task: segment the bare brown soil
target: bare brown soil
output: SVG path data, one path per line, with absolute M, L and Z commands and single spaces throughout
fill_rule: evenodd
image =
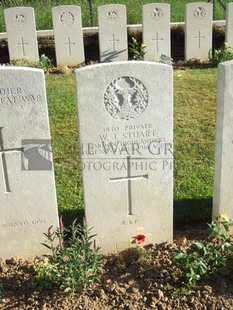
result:
M 145 264 L 132 264 L 132 255 L 130 258 L 128 252 L 123 252 L 118 255 L 111 255 L 107 257 L 103 257 L 101 265 L 102 273 L 102 279 L 101 283 L 93 285 L 90 289 L 74 299 L 70 299 L 61 291 L 57 288 L 49 290 L 41 290 L 35 285 L 33 264 L 41 258 L 36 258 L 33 260 L 25 260 L 14 258 L 6 260 L 1 260 L 0 267 L 0 282 L 4 288 L 4 295 L 0 303 L 0 309 L 41 309 L 45 310 L 50 309 L 99 309 L 103 310 L 116 309 L 126 309 L 130 310 L 137 309 L 179 309 L 183 310 L 188 309 L 222 309 L 233 309 L 233 270 L 228 268 L 222 268 L 220 273 L 213 275 L 208 279 L 199 283 L 194 287 L 189 290 L 182 290 L 183 285 L 179 281 L 175 281 L 173 275 L 178 270 L 174 262 L 174 249 L 185 249 L 192 241 L 205 237 L 205 231 L 201 228 L 192 229 L 175 232 L 175 240 L 173 244 L 163 244 L 150 246 L 150 249 L 141 249 L 141 251 L 149 251 L 153 253 L 152 258 L 145 260 Z

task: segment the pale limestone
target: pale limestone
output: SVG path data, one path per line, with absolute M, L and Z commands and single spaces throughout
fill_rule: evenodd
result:
M 170 4 L 154 3 L 150 3 L 152 4 L 147 4 L 143 6 L 143 42 L 146 46 L 145 50 L 146 52 L 145 57 L 144 55 L 144 60 L 153 61 L 159 61 L 162 54 L 171 57 L 171 51 L 170 28 Z
M 228 44 L 229 47 L 233 48 L 233 3 L 227 3 L 226 6 L 226 36 L 225 40 Z
M 43 70 L 15 67 L 0 67 L 0 97 L 1 109 L 0 132 L 0 227 L 1 234 L 0 256 L 4 258 L 15 256 L 26 257 L 31 257 L 37 255 L 41 255 L 47 252 L 45 247 L 41 244 L 46 239 L 43 233 L 47 233 L 49 227 L 52 225 L 54 230 L 58 225 L 58 218 L 55 187 L 54 174 L 52 166 L 52 156 L 50 146 L 50 135 L 45 87 L 44 74 Z
M 196 59 L 201 60 L 199 61 L 204 61 L 208 60 L 208 54 L 212 46 L 212 25 L 213 7 L 212 3 L 200 2 L 192 3 L 186 5 L 185 20 L 185 60 Z
M 118 4 L 112 4 L 108 5 L 98 6 L 98 14 L 99 36 L 100 60 L 102 62 L 106 62 L 121 61 L 128 60 L 128 53 L 127 30 L 126 7 L 127 6 Z
M 39 59 L 38 50 L 38 46 L 36 34 L 36 29 L 34 13 L 34 9 L 30 7 L 15 7 L 9 8 L 4 10 L 5 21 L 7 34 L 8 45 L 10 60 L 17 58 L 26 58 L 37 61 Z
M 84 48 L 82 27 L 81 10 L 79 6 L 66 5 L 68 6 L 60 6 L 52 8 L 53 24 L 56 56 L 57 65 L 66 65 L 75 66 L 84 63 L 85 59 L 84 52 Z
M 217 108 L 216 140 L 215 159 L 214 193 L 213 200 L 213 218 L 220 213 L 225 213 L 229 218 L 233 219 L 233 193 L 232 189 L 233 179 L 233 155 L 232 157 L 233 149 L 233 61 L 228 61 L 218 65 L 218 85 Z
M 172 170 L 173 156 L 172 146 L 173 132 L 173 76 L 172 67 L 164 64 L 137 61 L 139 62 L 122 62 L 111 64 L 96 65 L 75 70 L 76 80 L 79 126 L 81 149 L 86 220 L 89 227 L 93 227 L 93 232 L 96 236 L 97 245 L 101 247 L 103 253 L 123 250 L 130 247 L 135 246 L 134 237 L 138 234 L 143 234 L 146 239 L 144 244 L 152 242 L 160 243 L 172 240 L 173 224 L 172 218 L 173 190 L 173 174 Z

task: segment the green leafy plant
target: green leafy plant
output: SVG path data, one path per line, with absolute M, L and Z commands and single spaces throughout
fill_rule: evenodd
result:
M 95 236 L 90 234 L 90 229 L 87 229 L 86 225 L 83 226 L 79 224 L 76 225 L 76 220 L 74 221 L 69 229 L 65 229 L 63 225 L 62 218 L 60 218 L 60 227 L 52 232 L 52 226 L 45 235 L 47 239 L 43 245 L 49 249 L 50 253 L 44 256 L 47 258 L 47 263 L 42 263 L 36 264 L 35 269 L 36 276 L 35 280 L 38 285 L 43 288 L 47 288 L 53 286 L 58 286 L 71 297 L 87 289 L 94 281 L 100 281 L 100 273 L 99 262 L 100 258 L 99 253 L 99 248 L 96 248 L 95 241 L 91 241 Z
M 48 72 L 49 69 L 52 68 L 52 64 L 50 59 L 48 58 L 50 57 L 48 57 L 43 54 L 42 54 L 39 59 L 38 63 L 38 67 L 42 69 L 46 72 Z
M 192 291 L 187 287 L 176 287 L 168 283 L 167 283 L 164 288 L 165 290 L 166 291 L 171 294 L 172 298 L 179 298 L 181 296 L 187 296 L 191 295 Z
M 210 50 L 208 55 L 209 59 L 209 61 L 216 65 L 220 64 L 219 63 L 233 59 L 233 51 L 231 47 L 229 47 L 227 42 L 225 42 L 223 46 L 219 49 Z
M 45 262 L 41 263 L 41 262 L 35 264 L 34 269 L 36 275 L 35 278 L 35 284 L 41 289 L 49 289 L 55 286 L 55 281 L 54 266 L 48 262 Z
M 188 66 L 188 61 L 184 60 L 178 60 L 177 63 L 178 66 Z
M 130 51 L 133 55 L 133 59 L 136 60 L 143 60 L 144 58 L 145 52 L 146 54 L 145 49 L 146 48 L 145 44 L 141 43 L 140 45 L 138 42 L 133 36 L 132 39 L 132 43 L 129 44 L 129 49 Z
M 228 219 L 225 214 L 221 214 L 209 225 L 209 237 L 205 240 L 201 240 L 192 244 L 186 251 L 176 251 L 175 260 L 179 268 L 183 271 L 185 279 L 188 285 L 192 285 L 203 278 L 216 271 L 222 266 L 226 266 L 228 260 L 230 256 L 233 252 L 233 245 L 229 241 L 230 239 L 226 232 L 228 232 L 231 226 L 233 226 L 233 221 Z

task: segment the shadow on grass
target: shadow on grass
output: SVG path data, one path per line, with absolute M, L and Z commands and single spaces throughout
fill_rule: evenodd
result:
M 174 227 L 175 229 L 183 227 L 190 225 L 190 227 L 194 226 L 198 224 L 203 224 L 210 223 L 212 219 L 212 197 L 204 199 L 196 199 L 174 200 Z M 63 221 L 65 226 L 68 227 L 73 221 L 73 220 L 77 218 L 77 222 L 83 223 L 84 216 L 84 210 L 80 209 L 74 209 L 72 210 L 63 210 L 58 214 L 63 216 Z
M 212 197 L 204 199 L 195 199 L 175 200 L 174 203 L 174 228 L 179 228 L 188 224 L 191 226 L 198 224 L 203 224 L 210 223 L 212 219 Z
M 79 223 L 83 224 L 84 214 L 84 210 L 80 209 L 76 209 L 72 210 L 68 209 L 70 210 L 63 210 L 59 212 L 59 216 L 63 215 L 62 216 L 63 218 L 63 222 L 65 227 L 69 227 L 75 219 L 77 219 L 77 223 Z

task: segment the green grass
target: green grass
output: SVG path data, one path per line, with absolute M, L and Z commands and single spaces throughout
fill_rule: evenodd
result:
M 50 123 L 54 160 L 56 183 L 59 211 L 62 213 L 68 213 L 70 219 L 73 213 L 77 213 L 76 210 L 83 210 L 83 195 L 79 154 L 78 140 L 77 117 L 75 95 L 74 76 L 70 74 L 66 75 L 51 75 L 47 76 L 47 94 L 49 107 Z
M 55 6 L 64 5 L 80 5 L 82 12 L 82 18 L 83 26 L 87 27 L 91 26 L 91 22 L 90 3 L 88 0 L 45 0 L 4 0 L 0 2 L 0 32 L 5 31 L 5 26 L 4 22 L 3 11 L 5 8 L 19 6 L 29 6 L 34 7 L 35 11 L 37 30 L 46 29 L 52 29 L 52 19 L 51 8 Z M 152 2 L 147 0 L 119 0 L 115 1 L 111 0 L 92 0 L 93 21 L 93 25 L 97 26 L 97 10 L 98 6 L 106 4 L 114 3 L 125 4 L 127 7 L 127 24 L 138 24 L 142 23 L 141 10 L 142 12 L 142 5 Z M 184 21 L 185 4 L 193 2 L 197 2 L 199 1 L 185 0 L 158 0 L 155 2 L 160 3 L 158 2 L 169 3 L 171 6 L 171 21 L 174 22 Z M 215 8 L 214 19 L 217 20 L 225 19 L 225 13 L 223 9 L 216 0 L 215 0 L 216 4 Z M 225 4 L 233 0 L 221 0 Z
M 174 138 L 175 160 L 175 171 L 174 175 L 175 181 L 174 192 L 175 206 L 178 212 L 175 215 L 175 219 L 182 219 L 182 217 L 190 218 L 199 220 L 200 218 L 209 219 L 210 216 L 211 202 L 213 191 L 214 159 L 215 135 L 216 92 L 217 88 L 217 69 L 211 69 L 207 70 L 199 70 L 175 71 L 174 77 L 175 97 L 175 123 Z M 199 208 L 203 208 L 200 213 Z
M 215 115 L 217 80 L 217 69 L 210 69 L 208 70 L 198 70 L 174 71 L 174 114 L 175 122 L 174 137 L 175 155 L 174 184 L 175 218 L 176 222 L 188 220 L 208 220 L 210 216 L 211 206 L 211 201 L 213 193 L 214 157 L 215 137 Z M 66 75 L 48 75 L 46 78 L 51 130 L 55 169 L 57 193 L 58 199 L 59 211 L 64 214 L 70 219 L 83 214 L 83 196 L 78 141 L 77 116 L 75 96 L 75 86 L 73 73 Z

